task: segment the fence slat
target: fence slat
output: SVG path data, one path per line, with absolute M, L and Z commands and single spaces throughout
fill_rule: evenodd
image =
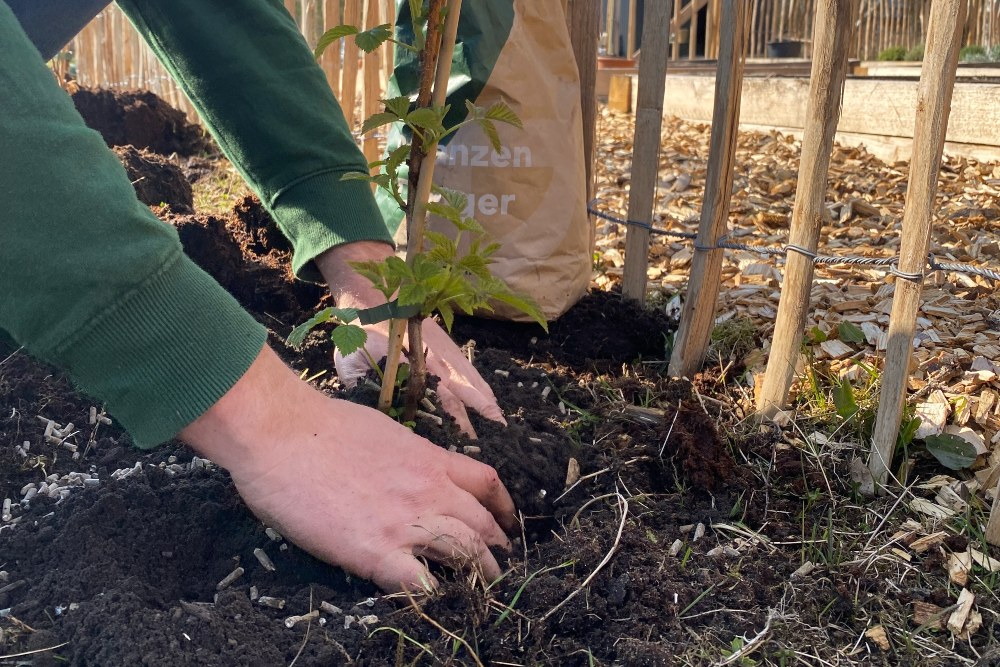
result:
M 966 8 L 966 0 L 937 0 L 932 6 L 925 60 L 918 88 L 913 146 L 901 234 L 899 272 L 922 276 L 926 266 L 941 159 L 947 129 Z M 869 466 L 878 488 L 884 487 L 899 430 L 923 281 L 896 277 L 880 397 Z
M 355 125 L 357 96 L 357 82 L 359 63 L 359 50 L 353 39 L 344 39 L 341 90 L 341 105 L 349 127 L 353 129 Z M 344 24 L 357 26 L 361 24 L 362 14 L 362 0 L 346 0 L 344 7 Z
M 658 169 L 667 64 L 669 55 L 670 0 L 645 3 L 642 56 L 640 60 L 638 100 L 635 115 L 635 128 L 628 212 L 628 220 L 651 224 Z M 631 224 L 627 229 L 623 295 L 644 304 L 645 300 L 650 235 L 649 230 Z
M 734 161 L 736 152 L 743 76 L 749 23 L 744 2 L 725 2 L 721 14 L 721 38 L 705 195 L 688 288 L 669 368 L 670 375 L 691 377 L 700 367 L 707 349 L 716 310 L 724 251 L 714 247 L 726 232 L 732 194 Z
M 835 132 L 839 121 L 843 89 L 847 71 L 851 32 L 859 0 L 823 0 L 817 3 L 810 90 L 806 113 L 796 194 L 788 243 L 816 252 L 818 243 L 828 176 L 828 170 Z M 758 400 L 758 409 L 766 416 L 772 416 L 785 405 L 793 379 L 806 317 L 808 313 L 814 266 L 811 259 L 797 252 L 790 252 L 787 257 L 774 335 L 762 390 Z

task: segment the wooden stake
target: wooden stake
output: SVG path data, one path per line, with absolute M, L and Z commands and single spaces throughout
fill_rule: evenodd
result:
M 902 224 L 899 269 L 900 274 L 913 274 L 921 279 L 896 278 L 880 398 L 869 465 L 878 489 L 885 486 L 899 430 L 922 287 L 922 277 L 926 266 L 942 152 L 947 130 L 966 9 L 966 0 L 937 0 L 932 6 L 924 63 L 918 88 L 912 158 Z
M 645 2 L 644 25 L 639 73 L 639 86 L 636 113 L 634 142 L 628 212 L 628 220 L 651 226 L 658 169 L 667 64 L 669 53 L 669 20 L 671 5 L 669 0 Z M 650 233 L 649 228 L 629 224 L 626 238 L 626 257 L 623 285 L 624 296 L 643 304 L 645 300 Z
M 589 0 L 569 0 L 567 7 L 567 22 L 580 77 L 582 115 L 584 138 L 584 156 L 588 194 L 588 201 L 594 195 L 594 151 L 596 131 L 597 107 L 596 87 L 597 71 L 597 57 L 600 34 L 600 19 L 599 4 Z
M 815 252 L 822 223 L 830 157 L 838 121 L 847 69 L 852 25 L 858 0 L 822 0 L 817 3 L 810 91 L 803 134 L 800 164 L 789 239 L 789 243 Z M 798 252 L 789 252 L 786 258 L 786 267 L 772 345 L 762 391 L 758 399 L 758 408 L 767 416 L 772 416 L 784 406 L 793 379 L 810 298 L 813 274 L 812 259 Z
M 749 22 L 744 2 L 724 2 L 721 14 L 720 54 L 716 77 L 715 99 L 705 196 L 686 297 L 668 372 L 674 376 L 692 376 L 700 367 L 707 349 L 715 316 L 724 250 L 714 247 L 726 232 L 732 193 L 734 160 L 736 151 L 742 86 Z

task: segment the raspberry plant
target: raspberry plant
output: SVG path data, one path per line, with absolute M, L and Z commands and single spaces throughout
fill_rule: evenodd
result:
M 467 119 L 449 128 L 444 123 L 450 107 L 444 103 L 461 0 L 421 0 L 409 0 L 414 36 L 413 45 L 396 40 L 388 23 L 362 32 L 356 26 L 340 25 L 326 32 L 316 44 L 316 58 L 342 38 L 353 36 L 358 48 L 368 53 L 388 42 L 419 54 L 421 68 L 420 87 L 415 102 L 405 96 L 384 100 L 384 110 L 364 120 L 362 134 L 397 122 L 406 126 L 411 139 L 369 166 L 372 173 L 346 173 L 344 180 L 365 180 L 388 192 L 405 213 L 407 228 L 407 260 L 392 256 L 381 262 L 360 262 L 351 265 L 386 297 L 386 305 L 366 310 L 326 308 L 291 332 L 288 341 L 299 347 L 310 330 L 328 321 L 337 324 L 330 335 L 334 346 L 345 356 L 362 349 L 377 372 L 380 367 L 365 348 L 368 333 L 360 325 L 390 320 L 389 348 L 378 407 L 390 411 L 405 332 L 410 340 L 406 355 L 410 363 L 403 420 L 412 421 L 426 386 L 426 368 L 421 326 L 423 320 L 437 312 L 450 333 L 456 313 L 492 312 L 495 301 L 522 311 L 547 329 L 547 324 L 538 306 L 529 297 L 518 295 L 488 269 L 500 245 L 489 240 L 481 224 L 466 213 L 469 198 L 463 193 L 434 187 L 435 201 L 430 201 L 434 161 L 423 158 L 435 155 L 439 142 L 471 123 L 480 126 L 497 152 L 502 149 L 496 122 L 522 128 L 521 120 L 507 104 L 500 102 L 484 108 L 467 101 Z M 455 226 L 455 238 L 423 228 L 427 214 L 438 216 Z M 404 163 L 408 172 L 407 187 L 403 189 L 401 173 Z

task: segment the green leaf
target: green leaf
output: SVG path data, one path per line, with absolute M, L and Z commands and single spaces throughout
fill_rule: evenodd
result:
M 300 349 L 310 331 L 316 327 L 329 321 L 333 315 L 334 308 L 325 308 L 317 313 L 311 318 L 302 324 L 294 328 L 287 338 L 286 343 L 294 349 Z
M 404 144 L 391 151 L 385 161 L 385 171 L 395 178 L 399 168 L 406 160 L 409 157 L 411 148 L 409 144 Z
M 373 115 L 366 119 L 362 126 L 361 133 L 365 134 L 385 125 L 395 122 L 400 119 L 396 115 L 391 112 L 382 112 Z
M 484 113 L 485 118 L 493 121 L 500 122 L 516 127 L 523 130 L 523 122 L 506 102 L 500 101 L 490 106 Z
M 453 262 L 457 253 L 457 248 L 453 239 L 443 233 L 427 230 L 424 233 L 425 238 L 431 245 L 428 257 L 447 263 Z
M 479 124 L 488 138 L 495 152 L 501 152 L 503 147 L 498 132 L 494 123 L 487 119 L 477 119 L 478 124 Z
M 967 468 L 973 464 L 977 458 L 975 445 L 958 436 L 949 434 L 927 436 L 924 441 L 928 451 L 943 465 L 952 470 L 961 470 Z
M 838 326 L 838 337 L 842 342 L 849 343 L 864 343 L 866 340 L 864 333 L 859 327 L 852 323 L 847 321 L 842 321 Z
M 342 324 L 333 330 L 331 334 L 331 339 L 337 349 L 345 356 L 349 355 L 361 348 L 367 342 L 367 332 L 360 326 L 349 324 Z
M 400 286 L 398 297 L 398 301 L 400 305 L 422 305 L 428 296 L 428 290 L 423 284 L 411 284 Z
M 319 59 L 328 47 L 335 42 L 349 35 L 357 35 L 359 31 L 357 27 L 350 25 L 339 25 L 326 31 L 319 39 L 314 50 L 314 58 Z
M 913 441 L 922 422 L 921 417 L 913 417 L 907 420 L 904 420 L 897 438 L 897 447 L 904 447 L 909 445 Z
M 441 197 L 444 202 L 456 209 L 463 212 L 469 207 L 469 198 L 465 193 L 455 190 L 439 186 L 433 186 L 432 191 Z
M 370 53 L 383 44 L 392 38 L 392 29 L 390 24 L 382 24 L 369 30 L 357 33 L 355 37 L 355 41 L 359 49 L 366 53 Z
M 469 254 L 462 258 L 457 265 L 459 269 L 487 281 L 491 275 L 489 269 L 489 262 L 482 256 L 473 254 Z
M 548 323 L 536 302 L 529 297 L 518 295 L 507 289 L 504 292 L 491 295 L 493 299 L 512 307 L 530 317 L 541 326 L 548 333 Z
M 407 124 L 421 129 L 436 130 L 443 130 L 443 123 L 442 116 L 437 109 L 426 107 L 422 107 L 414 110 L 406 115 L 405 120 Z
M 354 181 L 356 180 L 368 182 L 373 182 L 374 178 L 371 174 L 367 174 L 362 172 L 349 172 L 342 175 L 340 179 L 342 181 Z
M 462 223 L 462 215 L 460 210 L 446 203 L 438 202 L 430 202 L 425 205 L 425 210 L 428 214 L 437 216 L 449 221 L 459 227 Z
M 437 310 L 440 314 L 446 329 L 450 333 L 452 329 L 455 317 L 454 312 L 450 305 L 446 303 L 442 303 L 438 305 Z
M 471 217 L 464 217 L 456 226 L 461 230 L 475 233 L 480 235 L 485 234 L 485 230 L 478 221 Z
M 386 111 L 394 114 L 400 119 L 404 119 L 409 113 L 411 102 L 409 97 L 403 96 L 391 98 L 383 100 Z
M 828 338 L 827 334 L 822 331 L 819 327 L 815 326 L 808 331 L 807 336 L 808 342 L 811 344 L 818 344 L 826 341 Z
M 837 413 L 842 419 L 846 420 L 852 417 L 858 412 L 859 408 L 854 396 L 853 388 L 850 382 L 846 377 L 836 383 L 835 381 L 832 394 Z

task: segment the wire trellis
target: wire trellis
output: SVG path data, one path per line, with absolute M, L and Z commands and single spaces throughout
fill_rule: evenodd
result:
M 703 246 L 696 243 L 697 233 L 672 231 L 656 228 L 647 222 L 620 218 L 595 208 L 599 200 L 592 200 L 588 206 L 588 212 L 596 218 L 624 227 L 635 226 L 646 230 L 652 235 L 695 241 L 694 248 L 702 251 L 719 249 L 740 250 L 770 257 L 786 257 L 790 251 L 809 257 L 815 265 L 849 265 L 864 266 L 881 269 L 899 278 L 914 281 L 922 281 L 925 273 L 908 273 L 898 270 L 896 258 L 885 258 L 844 255 L 827 255 L 813 252 L 806 248 L 793 244 L 786 244 L 780 247 L 741 243 L 730 240 L 727 234 L 722 236 L 714 246 Z M 977 276 L 1000 282 L 1000 271 L 967 264 L 948 262 L 938 262 L 933 254 L 928 254 L 928 267 L 930 271 L 945 271 Z

